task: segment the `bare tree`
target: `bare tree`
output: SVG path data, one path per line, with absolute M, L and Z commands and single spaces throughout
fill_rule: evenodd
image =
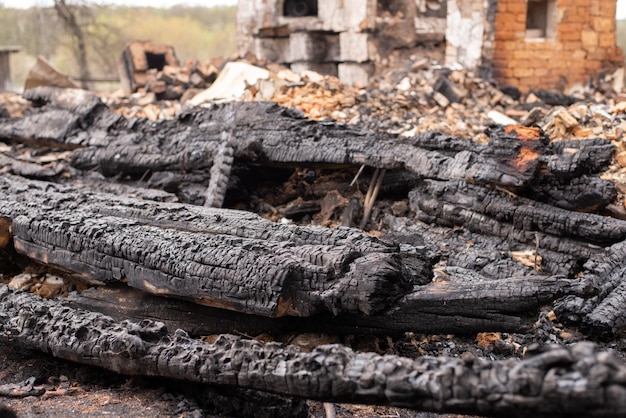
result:
M 80 83 L 83 88 L 87 88 L 87 81 L 90 77 L 88 66 L 86 40 L 86 36 L 77 19 L 75 11 L 71 6 L 67 4 L 66 0 L 54 0 L 54 7 L 58 15 L 72 36 L 74 44 L 74 53 L 79 67 Z

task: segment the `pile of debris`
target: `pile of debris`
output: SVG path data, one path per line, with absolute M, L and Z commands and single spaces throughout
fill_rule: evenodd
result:
M 624 411 L 624 365 L 618 357 L 597 352 L 591 344 L 537 349 L 532 342 L 566 344 L 584 339 L 622 341 L 626 319 L 623 310 L 626 221 L 623 198 L 626 159 L 622 142 L 626 119 L 618 72 L 605 76 L 597 87 L 563 93 L 536 91 L 523 95 L 513 87 L 497 87 L 463 69 L 442 68 L 424 63 L 382 73 L 371 86 L 344 87 L 336 78 L 306 71 L 300 74 L 279 66 L 231 62 L 223 66 L 208 88 L 201 90 L 179 82 L 188 71 L 170 64 L 141 74 L 146 83 L 129 98 L 114 94 L 102 99 L 82 90 L 41 87 L 24 92 L 24 98 L 2 94 L 0 125 L 0 189 L 5 199 L 0 209 L 0 260 L 10 267 L 0 273 L 12 287 L 0 286 L 1 333 L 23 344 L 130 374 L 147 374 L 332 401 L 368 402 L 408 406 L 422 410 L 501 414 L 515 407 L 544 417 L 579 409 L 615 417 Z M 352 352 L 347 334 L 396 335 L 413 357 L 427 352 L 414 333 L 477 334 L 478 347 L 491 347 L 503 357 L 529 355 L 529 359 L 494 362 L 475 357 L 410 359 Z M 175 80 L 167 88 L 183 90 L 180 100 L 160 100 L 153 88 L 167 77 Z M 343 344 L 315 348 L 311 338 L 283 337 L 291 333 L 342 335 L 314 340 Z M 22 264 L 35 262 L 61 267 L 59 271 L 23 272 Z M 305 342 L 304 348 L 284 347 L 271 341 Z M 219 334 L 236 331 L 259 341 Z M 44 302 L 30 293 L 60 298 Z M 595 396 L 580 397 L 581 388 Z M 491 375 L 507 376 L 505 383 Z

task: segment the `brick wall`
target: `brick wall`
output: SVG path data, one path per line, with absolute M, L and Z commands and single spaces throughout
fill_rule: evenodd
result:
M 528 0 L 498 0 L 494 29 L 493 76 L 498 82 L 517 86 L 524 91 L 534 88 L 564 88 L 578 82 L 583 82 L 589 77 L 597 74 L 604 69 L 610 69 L 623 61 L 622 51 L 616 44 L 615 24 L 616 0 L 553 0 L 552 4 L 548 3 L 548 19 L 553 18 L 553 28 L 549 27 L 545 37 L 529 37 L 527 31 L 527 14 Z

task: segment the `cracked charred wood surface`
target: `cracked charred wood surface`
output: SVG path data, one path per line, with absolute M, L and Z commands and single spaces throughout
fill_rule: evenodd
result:
M 626 315 L 623 310 L 626 305 L 626 254 L 626 240 L 612 246 L 588 261 L 585 266 L 586 270 L 581 279 L 581 283 L 586 289 L 586 297 L 573 295 L 569 295 L 563 298 L 555 304 L 555 310 L 563 318 L 586 326 L 590 332 L 607 337 L 618 334 L 626 328 Z
M 170 334 L 163 324 L 147 320 L 137 323 L 129 321 L 118 322 L 101 314 L 68 308 L 26 293 L 14 293 L 3 285 L 0 289 L 0 336 L 24 347 L 38 349 L 69 360 L 101 367 L 123 374 L 166 377 L 201 383 L 235 386 L 286 395 L 335 402 L 350 402 L 399 406 L 428 411 L 503 416 L 589 416 L 620 417 L 626 415 L 626 366 L 611 353 L 598 351 L 592 343 L 581 343 L 568 347 L 549 347 L 529 351 L 523 360 L 488 361 L 468 354 L 458 358 L 425 356 L 414 359 L 370 353 L 356 353 L 342 345 L 324 345 L 306 353 L 293 346 L 260 342 L 222 334 L 213 344 L 191 339 L 182 329 Z
M 411 290 L 413 282 L 427 282 L 430 274 L 428 260 L 416 253 L 411 256 L 415 262 L 406 267 L 397 245 L 387 244 L 356 230 L 276 225 L 251 213 L 118 198 L 111 195 L 57 191 L 63 186 L 1 178 L 0 188 L 5 196 L 5 203 L 0 210 L 0 215 L 12 220 L 14 245 L 18 251 L 34 259 L 61 267 L 102 282 L 126 280 L 129 285 L 152 293 L 190 298 L 198 303 L 269 316 L 297 315 L 306 316 L 322 311 L 372 314 L 391 307 L 393 303 Z
M 478 233 L 504 237 L 527 243 L 534 243 L 539 236 L 539 247 L 588 258 L 604 246 L 626 239 L 626 221 L 593 214 L 569 211 L 514 195 L 505 191 L 483 187 L 462 181 L 450 181 L 446 182 L 426 180 L 410 193 L 410 201 L 418 219 L 431 223 L 436 223 L 449 226 L 460 225 Z
M 32 258 L 104 281 L 126 279 L 129 285 L 151 293 L 189 298 L 197 303 L 268 316 L 307 315 L 325 311 L 337 315 L 337 329 L 347 334 L 358 327 L 374 333 L 408 331 L 470 333 L 488 330 L 517 330 L 525 326 L 524 318 L 544 304 L 564 295 L 580 295 L 578 282 L 555 277 L 523 277 L 511 269 L 497 279 L 466 268 L 450 270 L 444 280 L 432 282 L 432 266 L 437 256 L 436 249 L 381 241 L 349 228 L 302 227 L 272 223 L 251 213 L 178 204 L 152 202 L 95 193 L 74 192 L 63 186 L 6 176 L 0 179 L 0 190 L 6 198 L 0 215 L 12 219 L 15 248 Z
M 475 233 L 465 228 L 451 228 L 428 224 L 412 219 L 395 217 L 390 215 L 385 218 L 385 225 L 389 231 L 388 239 L 401 243 L 405 242 L 417 247 L 425 247 L 438 256 L 438 266 L 445 268 L 456 267 L 474 271 L 490 279 L 498 279 L 504 277 L 513 277 L 545 275 L 558 275 L 573 279 L 580 272 L 584 261 L 581 257 L 548 250 L 544 248 L 537 248 L 535 243 L 529 244 L 501 237 Z
M 171 189 L 181 187 L 182 177 L 193 175 L 205 188 L 209 185 L 208 205 L 217 205 L 223 201 L 233 157 L 257 164 L 362 164 L 385 169 L 405 169 L 418 177 L 442 180 L 469 179 L 476 184 L 492 184 L 520 191 L 536 187 L 539 172 L 546 183 L 540 190 L 546 201 L 576 209 L 605 205 L 615 193 L 610 184 L 603 184 L 600 201 L 590 203 L 590 196 L 598 196 L 597 182 L 572 181 L 581 174 L 598 172 L 610 159 L 614 147 L 604 140 L 566 141 L 559 145 L 552 145 L 540 129 L 517 126 L 491 129 L 489 144 L 482 145 L 437 133 L 425 133 L 413 138 L 396 138 L 331 122 L 316 122 L 303 118 L 297 111 L 280 107 L 272 103 L 249 102 L 215 105 L 208 109 L 189 110 L 174 120 L 154 122 L 138 119 L 127 119 L 112 114 L 96 97 L 84 92 L 75 93 L 70 89 L 60 90 L 45 87 L 29 90 L 24 96 L 45 106 L 24 118 L 0 123 L 0 136 L 17 140 L 54 143 L 74 148 L 71 161 L 74 167 L 85 170 L 97 169 L 106 176 L 155 177 L 155 186 L 167 177 Z M 189 200 L 201 204 L 202 194 L 181 190 L 178 197 L 190 194 Z M 577 198 L 564 200 L 563 196 L 567 191 L 576 193 Z M 228 139 L 224 139 L 224 131 L 229 131 Z
M 553 300 L 562 294 L 574 293 L 575 284 L 551 277 L 537 277 L 524 280 L 520 278 L 507 279 L 494 283 L 478 276 L 475 272 L 450 269 L 448 280 L 420 288 L 398 302 L 388 311 L 366 316 L 319 314 L 309 317 L 293 317 L 269 318 L 203 306 L 187 301 L 153 295 L 123 286 L 110 286 L 89 289 L 79 294 L 74 293 L 58 302 L 63 305 L 103 313 L 119 320 L 130 319 L 136 320 L 151 319 L 163 322 L 171 329 L 183 329 L 193 335 L 204 335 L 224 333 L 240 333 L 253 336 L 265 333 L 276 335 L 292 332 L 316 332 L 341 335 L 400 335 L 406 332 L 451 333 L 463 335 L 487 331 L 520 331 L 530 329 L 538 306 Z M 473 281 L 466 280 L 468 274 L 473 276 Z

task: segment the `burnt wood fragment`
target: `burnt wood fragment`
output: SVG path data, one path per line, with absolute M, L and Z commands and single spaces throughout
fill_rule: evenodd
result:
M 86 290 L 80 294 L 73 293 L 58 302 L 62 305 L 106 314 L 118 320 L 129 319 L 137 320 L 150 319 L 165 323 L 169 329 L 183 329 L 193 335 L 231 333 L 255 336 L 264 333 L 276 335 L 292 332 L 314 332 L 339 335 L 401 335 L 406 332 L 453 333 L 459 335 L 468 335 L 486 331 L 506 331 L 517 332 L 530 329 L 540 306 L 565 294 L 579 294 L 576 282 L 542 276 L 528 277 L 526 282 L 522 277 L 505 279 L 501 282 L 483 277 L 470 270 L 450 269 L 444 281 L 418 288 L 387 311 L 367 316 L 320 314 L 308 317 L 292 317 L 270 318 L 204 306 L 187 301 L 154 295 L 120 285 L 114 285 Z
M 616 200 L 617 196 L 617 190 L 613 182 L 596 177 L 584 175 L 580 177 L 575 177 L 571 179 L 565 179 L 553 176 L 545 176 L 539 175 L 536 183 L 530 187 L 530 192 L 524 194 L 535 200 L 542 202 L 558 208 L 569 210 L 591 212 L 604 208 Z
M 44 179 L 50 178 L 56 176 L 63 167 L 59 164 L 55 170 L 41 165 L 25 161 L 21 161 L 11 157 L 4 155 L 0 152 L 0 172 L 7 172 L 29 178 Z
M 386 216 L 385 225 L 389 231 L 385 238 L 400 243 L 405 242 L 419 248 L 427 248 L 438 260 L 437 267 L 459 267 L 477 272 L 489 279 L 518 276 L 559 275 L 573 279 L 582 269 L 583 260 L 578 256 L 561 253 L 542 248 L 537 248 L 535 244 L 528 244 L 511 239 L 495 236 L 477 233 L 464 228 L 451 228 L 435 225 L 429 225 L 414 219 Z M 525 252 L 538 255 L 539 260 L 535 267 L 531 257 L 531 265 L 524 266 L 514 259 L 514 252 Z
M 585 271 L 581 279 L 587 294 L 578 296 L 570 295 L 563 298 L 555 303 L 555 310 L 563 319 L 585 325 L 589 333 L 605 337 L 617 335 L 626 329 L 626 315 L 624 308 L 626 301 L 626 250 L 626 240 L 608 248 L 603 252 L 592 258 L 585 264 Z
M 442 145 L 434 145 L 434 139 L 423 136 L 399 139 L 330 122 L 315 122 L 303 118 L 299 112 L 268 103 L 252 102 L 215 105 L 207 109 L 189 110 L 174 120 L 154 122 L 136 119 L 126 119 L 112 114 L 107 117 L 104 105 L 95 103 L 92 97 L 84 98 L 85 104 L 81 102 L 82 93 L 72 101 L 51 88 L 39 88 L 29 93 L 29 98 L 47 103 L 42 109 L 21 120 L 4 123 L 0 127 L 0 136 L 17 140 L 30 139 L 46 140 L 65 146 L 82 146 L 73 152 L 72 163 L 77 169 L 98 169 L 107 176 L 119 175 L 140 176 L 147 172 L 171 171 L 175 172 L 210 171 L 223 142 L 222 131 L 231 129 L 234 157 L 257 163 L 316 164 L 364 164 L 383 169 L 403 168 L 424 178 L 447 179 L 472 178 L 476 183 L 522 188 L 531 184 L 541 162 L 551 154 L 545 136 L 539 129 L 516 126 L 490 129 L 490 143 L 486 146 L 450 138 Z M 48 125 L 55 128 L 54 133 L 42 135 L 39 120 L 49 119 Z
M 426 180 L 410 193 L 410 201 L 418 219 L 431 223 L 436 223 L 449 226 L 457 225 L 466 227 L 474 232 L 510 238 L 521 242 L 532 243 L 536 241 L 535 233 L 539 238 L 539 245 L 543 248 L 588 258 L 598 252 L 599 245 L 604 246 L 626 239 L 626 222 L 615 219 L 593 214 L 569 211 L 521 197 L 496 188 L 488 188 L 461 181 L 443 181 Z
M 547 167 L 550 173 L 557 177 L 566 178 L 571 178 L 580 176 L 584 174 L 594 174 L 604 171 L 611 164 L 615 148 L 610 140 L 602 138 L 595 138 L 593 139 L 552 141 L 549 146 L 550 154 L 546 157 Z
M 12 220 L 13 238 L 16 250 L 34 259 L 64 268 L 102 282 L 126 280 L 131 286 L 153 293 L 190 298 L 198 303 L 269 316 L 297 315 L 306 316 L 322 311 L 373 314 L 389 307 L 412 288 L 413 275 L 430 275 L 426 262 L 421 262 L 421 271 L 404 266 L 398 247 L 378 240 L 355 230 L 276 225 L 250 213 L 124 199 L 109 195 L 53 192 L 55 186 L 21 181 L 13 177 L 13 182 L 0 179 L 0 186 L 6 197 L 6 202 L 0 210 L 0 214 Z M 47 189 L 45 195 L 38 193 L 41 188 Z
M 43 300 L 30 294 L 11 292 L 3 285 L 0 289 L 0 336 L 21 346 L 49 352 L 58 357 L 131 375 L 158 376 L 195 382 L 234 386 L 292 396 L 334 402 L 350 402 L 400 406 L 426 411 L 503 416 L 570 416 L 575 415 L 617 417 L 626 415 L 626 365 L 612 354 L 598 351 L 592 343 L 580 343 L 570 347 L 548 347 L 531 350 L 523 360 L 490 361 L 469 355 L 458 358 L 425 356 L 414 359 L 369 353 L 357 353 L 340 345 L 324 345 L 306 353 L 293 346 L 261 342 L 225 335 L 221 336 L 212 344 L 192 339 L 183 331 L 169 332 L 162 324 L 147 320 L 138 323 L 129 321 L 117 322 L 105 315 L 59 306 L 56 302 Z

